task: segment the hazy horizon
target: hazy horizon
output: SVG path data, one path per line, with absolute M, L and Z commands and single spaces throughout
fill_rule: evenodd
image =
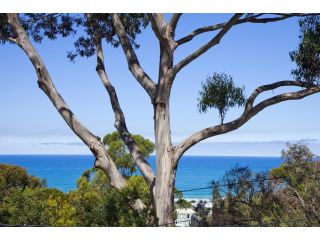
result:
M 288 54 L 299 46 L 299 27 L 297 17 L 279 22 L 264 24 L 242 24 L 234 27 L 219 44 L 192 63 L 178 74 L 172 89 L 170 105 L 172 140 L 175 144 L 201 129 L 219 124 L 218 112 L 213 109 L 206 114 L 200 114 L 197 109 L 197 97 L 203 81 L 214 72 L 224 72 L 233 76 L 235 83 L 240 86 L 244 86 L 247 98 L 255 88 L 261 85 L 287 79 L 292 79 L 291 70 L 295 67 Z M 40 154 L 44 153 L 77 154 L 90 153 L 64 122 L 45 95 L 37 86 L 37 77 L 31 64 L 21 49 L 11 44 L 1 46 L 0 66 L 4 66 L 1 71 L 4 80 L 0 82 L 0 108 L 3 114 L 0 119 L 0 154 L 36 153 Z M 287 142 L 312 139 L 310 146 L 314 153 L 320 155 L 320 127 L 319 123 L 320 115 L 318 104 L 320 100 L 320 94 L 315 94 L 298 101 L 288 101 L 270 107 L 264 110 L 239 129 L 232 132 L 211 138 L 207 141 L 202 142 L 188 151 L 187 155 L 258 155 L 278 156 Z M 54 41 L 44 40 L 42 44 L 34 44 L 47 66 L 56 87 L 75 114 L 84 125 L 96 135 L 102 137 L 106 134 L 114 131 L 114 117 L 107 94 L 95 70 L 96 57 L 76 59 L 75 65 L 66 58 L 67 52 L 73 50 L 73 43 L 81 31 L 73 37 L 59 38 Z M 129 71 L 122 49 L 105 45 L 106 59 L 106 68 L 111 81 L 116 88 L 129 130 L 132 134 L 139 134 L 153 141 L 153 109 L 148 96 Z M 140 48 L 136 50 L 141 65 L 152 79 L 157 80 L 158 70 L 159 45 L 149 25 L 137 38 Z M 229 14 L 185 14 L 181 17 L 176 34 L 177 39 L 183 36 L 205 24 L 228 20 Z M 213 37 L 211 32 L 193 39 L 194 41 L 179 48 L 175 56 L 175 63 Z M 229 110 L 225 122 L 235 119 L 243 112 L 242 107 Z M 258 101 L 284 91 L 277 89 L 272 92 L 263 94 Z M 263 144 L 246 144 L 246 142 L 266 142 Z M 288 87 L 286 91 L 296 88 Z

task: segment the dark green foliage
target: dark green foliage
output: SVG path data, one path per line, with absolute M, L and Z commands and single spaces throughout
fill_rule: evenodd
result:
M 275 168 L 269 173 L 254 173 L 247 167 L 236 166 L 225 174 L 220 183 L 213 181 L 212 203 L 211 216 L 206 216 L 204 211 L 199 208 L 201 218 L 199 218 L 201 225 L 207 224 L 211 226 L 320 226 L 320 166 L 319 162 L 313 160 L 313 156 L 309 148 L 305 145 L 301 143 L 288 145 L 288 149 L 282 152 L 282 157 L 284 161 L 279 168 Z M 195 224 L 199 224 L 198 220 Z
M 156 226 L 157 223 L 154 210 L 150 209 L 151 201 L 147 184 L 141 176 L 135 176 L 128 178 L 128 186 L 120 191 L 110 186 L 110 182 L 107 176 L 100 170 L 86 170 L 78 180 L 77 185 L 77 189 L 68 193 L 64 193 L 59 190 L 31 185 L 26 181 L 21 181 L 17 184 L 12 185 L 9 191 L 5 191 L 5 195 L 0 203 L 0 223 L 5 224 L 30 225 L 63 226 Z M 16 171 L 27 174 L 25 170 L 21 168 L 3 165 L 0 177 L 0 189 L 2 195 L 7 185 L 5 176 L 16 168 Z M 146 204 L 147 208 L 141 213 L 134 211 L 129 205 L 139 198 Z
M 111 16 L 108 14 L 103 14 L 99 13 L 91 15 L 90 19 L 85 17 L 77 19 L 78 23 L 82 25 L 84 30 L 86 34 L 79 37 L 74 44 L 75 48 L 75 51 L 68 52 L 68 58 L 73 62 L 76 56 L 85 57 L 89 57 L 95 54 L 94 33 L 97 32 L 100 38 L 103 39 L 114 47 L 118 47 L 120 43 L 117 38 L 111 22 Z M 148 24 L 148 20 L 145 14 L 119 14 L 131 44 L 138 49 L 139 45 L 135 41 L 137 35 L 141 33 L 141 29 L 145 28 Z
M 10 37 L 12 36 L 9 25 L 7 21 L 7 17 L 5 13 L 0 13 L 0 43 L 3 44 L 7 42 L 6 38 Z
M 278 220 L 281 215 L 279 211 L 281 208 L 281 204 L 276 194 L 274 194 L 271 181 L 265 181 L 269 176 L 265 173 L 261 173 L 255 174 L 247 167 L 236 166 L 225 174 L 221 182 L 213 182 L 212 216 L 211 225 L 216 226 L 262 226 L 269 225 L 273 226 Z M 225 187 L 219 187 L 219 185 L 227 186 Z
M 212 203 L 212 208 L 207 208 L 204 201 L 199 202 L 195 209 L 197 218 L 192 222 L 193 226 L 320 226 L 320 163 L 313 160 L 313 155 L 306 145 L 300 143 L 291 145 L 281 154 L 285 162 L 278 168 L 272 169 L 271 173 L 254 173 L 247 167 L 236 166 L 225 174 L 221 181 L 213 182 Z M 0 174 L 0 191 L 1 195 L 0 210 L 0 223 L 7 224 L 15 224 L 61 226 L 157 226 L 155 211 L 150 208 L 151 202 L 148 186 L 141 176 L 133 176 L 128 178 L 128 186 L 120 191 L 111 187 L 108 177 L 100 170 L 86 170 L 79 179 L 77 189 L 68 193 L 64 193 L 56 189 L 46 188 L 34 181 L 35 177 L 29 176 L 25 170 L 19 167 L 2 164 Z M 129 207 L 136 199 L 141 199 L 147 207 L 141 214 Z M 190 203 L 183 199 L 183 194 L 176 189 L 175 197 L 179 199 L 175 207 L 184 208 L 190 207 Z M 107 139 L 114 141 L 115 134 Z
M 208 218 L 210 211 L 211 210 L 206 207 L 207 202 L 202 200 L 200 200 L 197 204 L 197 205 L 194 210 L 195 210 L 197 218 L 192 221 L 192 226 L 195 227 L 209 227 Z
M 320 84 L 320 29 L 320 18 L 317 14 L 312 16 L 309 16 L 299 21 L 300 29 L 300 43 L 298 49 L 294 51 L 290 52 L 291 60 L 297 64 L 297 68 L 292 71 L 292 73 L 298 81 L 305 82 L 307 87 L 316 84 Z
M 25 169 L 18 166 L 8 165 L 4 164 L 0 164 L 0 189 L 4 190 L 0 191 L 0 203 L 7 193 L 11 191 L 11 189 L 15 188 L 19 188 L 23 189 L 27 187 L 35 188 L 36 187 L 44 187 L 45 185 L 45 181 L 33 176 L 28 175 Z
M 114 47 L 119 47 L 119 42 L 111 23 L 111 16 L 107 13 L 92 14 L 90 20 L 83 14 L 74 14 L 40 13 L 28 13 L 26 14 L 19 14 L 20 21 L 29 36 L 37 43 L 41 43 L 44 38 L 47 38 L 53 40 L 59 37 L 67 37 L 71 35 L 79 35 L 74 44 L 75 50 L 67 53 L 67 57 L 72 61 L 78 56 L 83 57 L 89 57 L 95 54 L 94 35 L 94 31 L 98 32 L 100 38 L 103 39 Z M 127 34 L 132 45 L 137 48 L 140 46 L 135 41 L 137 36 L 148 24 L 148 19 L 145 14 L 135 14 L 126 13 L 122 14 L 119 14 Z M 0 14 L 0 43 L 4 43 L 7 42 L 6 38 L 11 37 L 15 38 L 16 37 L 11 30 L 7 20 L 6 14 Z
M 209 108 L 214 108 L 218 109 L 220 118 L 221 120 L 221 124 L 223 124 L 224 119 L 228 110 L 233 107 L 238 106 L 238 107 L 243 106 L 246 100 L 244 96 L 244 87 L 241 88 L 236 86 L 233 81 L 232 77 L 223 73 L 214 73 L 211 78 L 210 75 L 206 81 L 201 84 L 202 88 L 199 92 L 198 105 L 200 112 L 206 113 Z
M 0 165 L 0 222 L 5 224 L 9 224 L 9 219 L 11 215 L 5 200 L 6 196 L 11 195 L 17 189 L 25 189 L 30 183 L 31 178 L 23 168 L 16 166 L 1 164 Z
M 191 208 L 192 206 L 192 204 L 188 201 L 183 198 L 183 193 L 177 189 L 175 187 L 174 192 L 174 198 L 176 199 L 175 204 L 175 208 L 180 209 L 184 209 Z
M 62 192 L 56 189 L 40 188 L 27 188 L 23 191 L 16 190 L 12 195 L 7 197 L 7 204 L 10 214 L 9 224 L 37 225 L 58 226 L 71 226 L 75 225 L 74 216 L 75 210 L 68 202 L 68 197 Z
M 121 139 L 119 133 L 115 131 L 115 132 L 106 135 L 103 139 L 103 143 L 108 147 L 107 152 L 112 157 L 121 173 L 125 177 L 130 177 L 136 170 L 136 165 L 132 157 L 123 141 Z M 154 144 L 150 140 L 146 139 L 139 135 L 131 135 L 132 138 L 138 146 L 143 156 L 146 158 L 154 151 Z
M 46 37 L 51 40 L 55 39 L 59 36 L 66 37 L 70 35 L 76 33 L 75 23 L 76 15 L 71 16 L 70 14 L 58 14 L 52 13 L 54 14 L 38 13 L 37 14 L 31 13 L 25 14 L 20 14 L 21 23 L 24 28 L 28 34 L 28 35 L 32 37 L 35 42 L 39 43 Z
M 320 165 L 318 161 L 313 161 L 313 155 L 308 147 L 304 144 L 299 143 L 289 145 L 287 150 L 282 152 L 282 156 L 284 163 L 278 168 L 273 169 L 271 172 L 271 176 L 278 179 L 278 184 L 281 184 L 283 187 L 281 191 L 283 198 L 289 202 L 287 210 L 289 219 L 301 219 L 301 223 L 307 226 L 320 226 Z
M 141 199 L 148 207 L 151 203 L 148 187 L 141 176 L 133 176 L 128 179 L 128 186 L 120 191 L 111 187 L 108 179 L 104 173 L 100 170 L 95 170 L 93 178 L 89 177 L 83 176 L 78 180 L 78 187 L 76 191 L 71 191 L 69 195 L 71 204 L 76 209 L 75 220 L 77 226 L 144 226 L 155 225 L 154 218 L 154 212 L 147 208 L 140 214 L 132 209 L 131 209 L 129 204 L 134 202 L 137 199 Z

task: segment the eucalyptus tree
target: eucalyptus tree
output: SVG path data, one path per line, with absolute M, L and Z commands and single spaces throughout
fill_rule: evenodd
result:
M 238 13 L 233 15 L 225 22 L 212 24 L 199 28 L 180 38 L 176 38 L 176 29 L 182 14 L 178 13 L 171 15 L 167 22 L 163 14 L 115 14 L 85 14 L 78 17 L 66 14 L 0 14 L 0 36 L 2 44 L 7 42 L 15 44 L 21 48 L 30 60 L 38 77 L 39 86 L 49 98 L 61 116 L 76 135 L 85 143 L 96 158 L 95 167 L 102 169 L 110 179 L 111 185 L 118 189 L 126 187 L 127 183 L 125 178 L 119 172 L 112 158 L 108 153 L 102 141 L 81 123 L 64 100 L 54 85 L 46 65 L 36 49 L 30 38 L 39 43 L 44 36 L 54 40 L 60 34 L 63 38 L 73 33 L 79 28 L 84 28 L 87 36 L 78 38 L 75 43 L 76 51 L 68 53 L 69 58 L 73 59 L 77 56 L 97 56 L 97 72 L 108 94 L 115 117 L 114 125 L 137 165 L 149 188 L 153 203 L 160 225 L 170 226 L 174 225 L 173 214 L 174 186 L 179 159 L 190 148 L 205 139 L 236 130 L 265 108 L 289 100 L 296 100 L 320 92 L 320 88 L 318 78 L 320 73 L 313 69 L 311 76 L 305 74 L 312 65 L 317 67 L 318 60 L 306 66 L 305 61 L 311 58 L 319 59 L 319 45 L 309 44 L 306 53 L 312 50 L 313 55 L 305 54 L 306 58 L 301 57 L 300 50 L 306 33 L 302 31 L 301 44 L 298 50 L 292 53 L 292 59 L 297 62 L 297 80 L 278 81 L 270 84 L 257 87 L 248 98 L 245 103 L 243 113 L 235 120 L 206 128 L 191 135 L 176 145 L 172 144 L 170 124 L 170 93 L 176 77 L 179 72 L 210 49 L 218 45 L 225 35 L 235 26 L 247 23 L 255 24 L 277 22 L 293 17 L 300 17 L 311 15 L 310 19 L 317 19 L 313 22 L 318 24 L 317 17 L 311 14 L 244 14 Z M 127 127 L 124 114 L 117 96 L 116 90 L 109 79 L 105 65 L 102 44 L 106 42 L 122 48 L 127 61 L 129 70 L 150 98 L 154 113 L 154 126 L 156 161 L 156 171 L 155 174 L 132 137 Z M 159 74 L 157 79 L 152 79 L 141 65 L 135 51 L 137 45 L 135 38 L 149 22 L 160 47 Z M 174 58 L 176 50 L 201 35 L 212 32 L 212 38 L 197 49 L 178 61 Z M 262 93 L 286 86 L 301 87 L 298 91 L 283 93 L 266 99 L 256 104 L 255 99 Z M 140 200 L 131 203 L 132 207 L 139 211 L 143 209 L 145 204 Z M 309 24 L 308 33 L 319 29 L 309 28 L 315 24 Z

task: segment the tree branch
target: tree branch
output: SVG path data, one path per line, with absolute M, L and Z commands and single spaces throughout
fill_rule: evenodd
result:
M 111 83 L 105 70 L 104 57 L 100 34 L 96 30 L 94 34 L 94 39 L 96 47 L 97 59 L 97 65 L 96 70 L 103 84 L 109 95 L 112 108 L 115 115 L 115 127 L 119 133 L 121 138 L 127 146 L 132 156 L 140 170 L 150 189 L 154 188 L 153 187 L 155 177 L 151 167 L 150 166 L 143 156 L 138 146 L 133 139 L 130 132 L 128 131 L 125 119 L 125 117 L 123 113 L 114 87 Z M 90 15 L 87 16 L 90 18 Z
M 119 172 L 110 156 L 108 155 L 104 146 L 100 139 L 89 131 L 76 117 L 59 93 L 52 82 L 51 77 L 47 69 L 45 64 L 36 50 L 30 41 L 25 31 L 21 25 L 17 14 L 7 14 L 9 23 L 13 30 L 17 36 L 17 44 L 25 52 L 35 69 L 38 79 L 39 86 L 49 98 L 61 116 L 76 135 L 85 143 L 96 158 L 95 167 L 102 169 L 107 174 L 110 179 L 111 185 L 118 189 L 120 189 L 127 186 L 126 182 Z M 137 210 L 142 210 L 144 204 L 140 201 L 134 203 Z
M 234 14 L 234 15 L 222 28 L 218 34 L 207 43 L 191 54 L 179 62 L 174 68 L 175 75 L 178 72 L 185 66 L 197 58 L 208 50 L 215 45 L 219 44 L 219 43 L 222 38 L 231 28 L 235 23 L 243 14 Z
M 168 25 L 169 29 L 170 27 L 169 31 L 170 37 L 173 39 L 175 35 L 175 31 L 177 26 L 177 24 L 179 20 L 182 15 L 182 13 L 176 13 L 172 14 L 172 16 Z
M 154 13 L 153 15 L 155 19 L 157 25 L 160 31 L 163 31 L 166 26 L 167 25 L 165 20 L 164 18 L 164 14 L 160 13 Z
M 150 97 L 152 99 L 153 99 L 156 87 L 155 83 L 151 80 L 151 79 L 144 71 L 141 67 L 137 57 L 133 48 L 128 38 L 123 25 L 120 18 L 117 14 L 111 14 L 113 26 L 117 34 L 121 44 L 123 50 L 127 59 L 129 69 L 133 75 L 140 84 L 146 91 Z
M 163 26 L 160 25 L 159 20 L 159 18 L 157 23 L 155 16 L 154 18 L 153 14 L 149 13 L 147 15 L 151 23 L 152 29 L 158 39 L 161 43 L 165 43 L 166 41 L 163 35 Z
M 236 25 L 244 23 L 264 23 L 275 22 L 283 20 L 292 17 L 301 17 L 311 15 L 313 14 L 276 14 L 277 17 L 260 18 L 258 18 L 266 14 L 253 14 L 255 15 L 251 16 L 241 19 L 239 19 L 233 24 Z M 223 22 L 225 23 L 220 23 L 212 25 L 199 28 L 195 30 L 186 36 L 176 41 L 178 45 L 178 46 L 188 42 L 192 40 L 195 37 L 203 33 L 214 31 L 221 29 L 226 26 L 227 22 Z
M 305 85 L 303 82 L 299 81 L 292 81 L 286 80 L 284 81 L 280 81 L 270 84 L 261 86 L 255 89 L 247 100 L 246 102 L 245 111 L 248 111 L 252 109 L 253 105 L 254 102 L 257 96 L 263 92 L 276 89 L 277 88 L 285 86 L 293 86 L 304 87 Z
M 254 116 L 267 107 L 271 106 L 284 101 L 301 99 L 307 96 L 320 92 L 320 85 L 315 85 L 306 89 L 294 92 L 280 94 L 274 97 L 269 98 L 261 102 L 253 107 L 253 102 L 256 97 L 262 92 L 280 87 L 281 86 L 302 86 L 299 82 L 293 81 L 281 81 L 273 84 L 261 86 L 254 91 L 248 99 L 249 103 L 247 103 L 244 111 L 242 115 L 238 118 L 234 120 L 227 123 L 204 129 L 192 135 L 184 140 L 178 145 L 175 148 L 175 166 L 178 162 L 183 153 L 196 144 L 205 139 L 225 133 L 230 132 L 237 129 L 243 125 Z

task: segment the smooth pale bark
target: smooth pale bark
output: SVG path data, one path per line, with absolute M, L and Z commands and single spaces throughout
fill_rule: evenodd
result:
M 254 14 L 238 20 L 233 24 L 236 25 L 246 23 L 254 23 L 259 24 L 264 23 L 268 23 L 281 21 L 292 17 L 300 17 L 312 15 L 313 14 L 304 14 L 300 13 L 294 14 L 272 14 L 276 16 L 274 17 L 261 17 L 263 16 L 267 14 L 268 13 L 261 13 L 257 14 Z M 215 31 L 221 29 L 226 26 L 227 22 L 222 22 L 224 23 L 220 23 L 203 27 L 197 29 L 193 31 L 184 37 L 183 37 L 176 41 L 179 46 L 190 41 L 195 37 L 203 33 Z
M 243 114 L 233 121 L 204 129 L 190 136 L 176 146 L 172 146 L 170 123 L 170 93 L 176 74 L 186 66 L 211 48 L 219 43 L 226 34 L 235 25 L 243 23 L 264 23 L 280 21 L 295 16 L 304 16 L 310 14 L 273 14 L 277 17 L 260 18 L 265 14 L 255 14 L 242 18 L 243 14 L 236 14 L 226 22 L 197 29 L 179 40 L 175 41 L 175 31 L 181 14 L 173 14 L 171 20 L 166 24 L 163 14 L 148 14 L 154 32 L 160 44 L 160 56 L 158 81 L 156 85 L 140 65 L 139 61 L 131 44 L 118 14 L 111 14 L 113 27 L 118 37 L 127 60 L 129 69 L 140 85 L 145 89 L 151 100 L 154 110 L 154 126 L 156 153 L 156 172 L 155 177 L 149 165 L 139 154 L 139 150 L 131 138 L 125 122 L 124 115 L 120 107 L 115 90 L 111 84 L 105 71 L 101 41 L 96 41 L 97 59 L 97 71 L 109 95 L 112 107 L 115 114 L 115 125 L 121 137 L 125 142 L 148 184 L 153 197 L 153 204 L 161 226 L 174 226 L 173 219 L 173 207 L 175 178 L 179 159 L 188 149 L 204 139 L 232 131 L 240 127 L 265 108 L 289 100 L 296 100 L 320 92 L 320 85 L 315 85 L 299 91 L 280 94 L 265 100 L 254 106 L 254 102 L 258 95 L 263 92 L 286 86 L 305 87 L 301 82 L 293 81 L 281 81 L 271 84 L 258 87 L 248 98 Z M 125 187 L 126 183 L 116 168 L 111 158 L 107 155 L 106 150 L 100 140 L 85 128 L 76 118 L 55 88 L 43 62 L 26 35 L 15 14 L 9 14 L 9 21 L 18 37 L 7 40 L 16 43 L 26 52 L 38 75 L 40 88 L 46 93 L 61 115 L 70 127 L 89 148 L 96 157 L 96 166 L 104 170 L 111 180 L 113 185 L 118 188 Z M 190 41 L 195 37 L 203 33 L 219 30 L 210 41 L 183 59 L 174 66 L 173 62 L 175 49 L 182 44 Z M 142 202 L 137 201 L 134 207 L 141 210 L 144 206 Z
M 132 156 L 149 187 L 152 188 L 154 184 L 155 177 L 151 167 L 146 160 L 140 150 L 138 146 L 133 139 L 127 127 L 125 117 L 120 105 L 115 88 L 110 81 L 105 69 L 104 56 L 102 45 L 102 40 L 98 31 L 94 31 L 94 40 L 96 48 L 97 62 L 96 70 L 104 86 L 108 93 L 113 111 L 115 115 L 115 127 L 119 133 L 121 138 L 124 142 L 128 148 Z M 89 20 L 91 18 L 91 14 L 85 14 Z
M 232 131 L 240 127 L 254 116 L 265 108 L 284 101 L 300 99 L 320 91 L 320 86 L 316 86 L 296 92 L 281 94 L 263 101 L 255 106 L 253 106 L 254 101 L 259 94 L 265 91 L 274 89 L 283 86 L 294 86 L 303 87 L 301 83 L 296 81 L 281 81 L 273 84 L 262 86 L 256 89 L 248 99 L 244 113 L 237 119 L 228 123 L 204 129 L 186 139 L 176 146 L 173 146 L 171 141 L 170 118 L 170 93 L 173 82 L 177 73 L 184 67 L 213 47 L 218 44 L 228 31 L 235 25 L 246 22 L 255 23 L 261 23 L 274 22 L 295 16 L 303 16 L 299 14 L 279 14 L 272 18 L 259 18 L 264 14 L 256 14 L 249 17 L 241 18 L 243 14 L 236 14 L 227 22 L 203 28 L 198 29 L 187 36 L 177 41 L 174 40 L 175 30 L 181 14 L 173 14 L 168 25 L 161 14 L 148 14 L 149 19 L 153 30 L 160 44 L 160 58 L 158 83 L 155 87 L 154 95 L 145 87 L 130 66 L 132 55 L 134 56 L 134 62 L 138 62 L 132 48 L 128 47 L 129 42 L 126 35 L 120 19 L 117 14 L 112 14 L 113 23 L 123 49 L 128 61 L 129 67 L 133 74 L 142 86 L 143 85 L 150 97 L 154 108 L 154 120 L 156 155 L 156 168 L 155 195 L 154 204 L 159 222 L 160 226 L 173 226 L 173 208 L 174 188 L 176 173 L 179 160 L 186 150 L 203 140 L 210 137 Z M 196 36 L 202 33 L 216 30 L 220 30 L 210 41 L 173 66 L 173 57 L 174 51 L 178 46 L 191 40 Z
M 75 134 L 85 143 L 96 158 L 94 166 L 101 169 L 106 173 L 110 180 L 111 185 L 116 188 L 119 189 L 123 188 L 127 186 L 125 179 L 120 174 L 111 157 L 107 153 L 105 148 L 100 138 L 91 133 L 88 129 L 81 124 L 64 100 L 58 92 L 53 83 L 45 64 L 29 39 L 25 31 L 19 21 L 17 14 L 7 14 L 9 23 L 16 35 L 16 41 L 26 54 L 31 62 L 35 70 L 38 77 L 38 84 L 39 86 L 49 98 L 59 113 Z M 135 210 L 140 211 L 145 207 L 141 200 L 131 203 Z

